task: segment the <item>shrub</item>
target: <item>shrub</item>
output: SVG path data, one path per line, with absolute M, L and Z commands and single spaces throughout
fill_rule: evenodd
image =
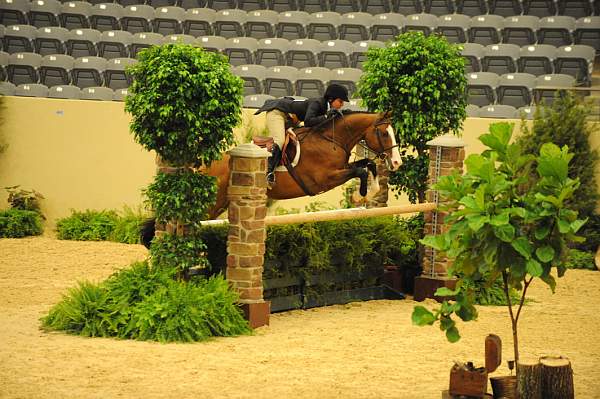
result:
M 72 211 L 72 215 L 58 220 L 56 228 L 58 238 L 66 240 L 95 241 L 108 240 L 112 233 L 117 223 L 118 215 L 115 211 L 99 211 L 87 210 L 82 212 Z
M 9 210 L 0 211 L 0 238 L 19 238 L 27 236 L 38 235 L 43 233 L 41 217 L 39 213 L 30 210 L 8 209 Z
M 578 269 L 597 270 L 595 263 L 595 254 L 590 252 L 581 251 L 576 249 L 570 249 L 568 253 L 567 259 L 565 263 L 565 267 L 569 269 Z
M 131 244 L 140 244 L 140 225 L 148 218 L 147 214 L 139 209 L 135 210 L 126 206 L 121 214 L 120 213 L 116 221 L 116 223 L 109 237 L 110 241 Z
M 33 211 L 38 213 L 43 218 L 40 201 L 44 199 L 43 195 L 38 192 L 34 190 L 29 190 L 19 189 L 19 185 L 15 186 L 5 187 L 5 189 L 8 193 L 8 200 L 10 207 L 14 209 L 25 210 Z

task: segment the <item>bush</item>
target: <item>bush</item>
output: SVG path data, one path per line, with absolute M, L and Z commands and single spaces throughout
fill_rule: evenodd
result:
M 28 210 L 12 209 L 7 209 L 9 210 L 0 211 L 0 238 L 19 238 L 27 236 L 38 235 L 42 234 L 42 226 L 41 215 L 37 212 Z
M 139 209 L 135 210 L 126 206 L 123 212 L 119 216 L 113 230 L 110 235 L 110 241 L 131 244 L 140 244 L 140 226 L 149 216 Z
M 73 211 L 72 215 L 58 220 L 56 228 L 58 238 L 66 240 L 95 241 L 108 240 L 117 224 L 118 216 L 115 211 L 99 211 L 87 210 L 83 212 Z
M 569 269 L 578 269 L 597 270 L 595 263 L 595 254 L 590 252 L 581 251 L 576 249 L 570 249 L 568 253 L 568 257 L 565 263 L 565 267 Z
M 26 210 L 33 211 L 38 213 L 43 217 L 41 210 L 41 206 L 40 201 L 44 199 L 43 195 L 38 192 L 34 190 L 29 190 L 19 189 L 19 185 L 15 186 L 5 187 L 5 189 L 8 193 L 8 201 L 12 209 Z
M 228 283 L 220 276 L 187 283 L 175 281 L 170 273 L 150 267 L 147 261 L 132 264 L 131 268 L 117 272 L 104 282 L 99 284 L 81 282 L 64 296 L 61 302 L 54 306 L 42 320 L 43 327 L 49 330 L 59 330 L 78 335 L 127 338 L 165 342 L 187 342 L 204 340 L 213 336 L 229 336 L 249 333 L 250 329 L 236 304 L 237 295 L 229 290 Z

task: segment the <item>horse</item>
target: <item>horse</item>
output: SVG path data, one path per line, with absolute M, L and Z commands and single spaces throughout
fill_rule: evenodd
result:
M 369 171 L 376 175 L 373 159 L 364 159 L 354 162 L 349 162 L 354 147 L 364 141 L 364 145 L 379 158 L 386 161 L 388 169 L 395 170 L 400 166 L 401 160 L 389 112 L 376 113 L 357 111 L 345 111 L 340 115 L 326 120 L 317 126 L 300 128 L 295 131 L 301 150 L 300 160 L 292 170 L 293 174 L 285 171 L 276 171 L 276 183 L 267 190 L 267 197 L 273 199 L 288 199 L 323 193 L 343 184 L 349 180 L 358 177 L 360 181 L 359 192 L 363 197 L 367 195 L 367 180 Z M 229 164 L 230 156 L 226 153 L 221 160 L 215 161 L 201 172 L 217 178 L 218 188 L 216 202 L 208 211 L 209 219 L 214 219 L 228 207 L 227 192 L 230 173 Z M 142 227 L 142 243 L 147 246 L 154 235 L 154 219 L 149 219 Z

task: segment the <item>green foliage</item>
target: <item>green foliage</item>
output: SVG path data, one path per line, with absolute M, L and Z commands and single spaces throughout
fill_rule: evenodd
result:
M 568 174 L 571 179 L 579 179 L 580 183 L 573 196 L 567 200 L 566 205 L 573 210 L 578 211 L 581 217 L 591 217 L 595 212 L 600 196 L 597 190 L 597 183 L 595 177 L 596 166 L 599 159 L 598 151 L 591 148 L 589 140 L 594 131 L 598 129 L 596 124 L 586 122 L 591 112 L 591 105 L 586 103 L 571 93 L 561 93 L 550 106 L 540 105 L 536 111 L 531 129 L 525 122 L 521 124 L 522 134 L 517 140 L 526 154 L 537 154 L 544 143 L 551 142 L 561 147 L 566 145 L 573 155 Z
M 118 215 L 115 211 L 109 210 L 98 211 L 88 210 L 81 212 L 72 210 L 72 214 L 68 217 L 64 218 L 58 220 L 56 228 L 58 238 L 66 240 L 95 241 L 108 240 L 117 225 Z
M 178 220 L 182 223 L 193 224 L 207 218 L 207 209 L 216 201 L 216 178 L 198 173 L 186 168 L 173 174 L 158 173 L 153 183 L 147 187 L 146 194 L 158 221 L 165 222 L 171 220 Z
M 38 235 L 43 233 L 41 217 L 39 213 L 34 211 L 17 209 L 7 209 L 9 210 L 0 211 L 0 238 L 19 238 L 27 236 Z
M 202 241 L 201 235 L 192 235 L 180 236 L 172 234 L 164 234 L 153 239 L 150 250 L 154 265 L 166 270 L 175 270 L 178 272 L 185 272 L 192 268 L 204 268 L 207 264 L 205 256 L 206 246 Z
M 14 186 L 6 187 L 4 188 L 8 193 L 8 201 L 11 208 L 16 209 L 23 210 L 27 210 L 36 212 L 43 217 L 42 215 L 40 201 L 44 199 L 43 195 L 38 192 L 34 190 L 29 190 L 19 189 L 19 185 Z
M 47 316 L 42 319 L 42 325 L 49 330 L 58 330 L 77 335 L 111 337 L 168 342 L 184 342 L 201 341 L 213 336 L 230 336 L 249 333 L 250 329 L 236 304 L 237 296 L 230 290 L 226 281 L 220 276 L 209 279 L 186 283 L 175 281 L 172 274 L 150 267 L 147 261 L 134 263 L 130 268 L 115 273 L 103 283 L 97 284 L 82 282 L 66 294 L 60 303 L 51 308 Z
M 220 159 L 221 155 L 234 141 L 232 129 L 241 121 L 241 109 L 243 89 L 243 81 L 231 73 L 227 59 L 222 55 L 188 45 L 176 44 L 169 44 L 160 46 L 153 46 L 141 52 L 138 57 L 139 62 L 127 69 L 133 78 L 125 104 L 125 108 L 132 116 L 131 129 L 137 142 L 149 150 L 155 150 L 165 161 L 176 166 L 209 164 L 212 160 Z
M 450 132 L 458 133 L 466 116 L 466 79 L 464 73 L 464 60 L 460 54 L 460 47 L 450 44 L 441 36 L 434 35 L 426 36 L 419 32 L 407 32 L 397 37 L 395 41 L 388 42 L 385 48 L 370 48 L 367 54 L 368 58 L 363 67 L 365 72 L 359 81 L 358 93 L 370 111 L 391 111 L 403 163 L 402 168 L 391 174 L 389 182 L 396 191 L 407 193 L 411 202 L 419 201 L 423 203 L 427 179 L 428 158 L 426 142 L 437 136 Z
M 473 292 L 473 303 L 478 305 L 487 306 L 495 306 L 508 305 L 507 299 L 504 290 L 503 284 L 501 278 L 491 281 L 485 277 L 475 281 L 466 279 L 462 281 L 465 289 Z M 520 298 L 518 291 L 511 287 L 509 294 L 511 299 L 511 303 L 517 303 Z
M 543 144 L 537 157 L 523 153 L 518 143 L 510 144 L 513 126 L 507 123 L 491 124 L 489 133 L 481 136 L 479 140 L 489 148 L 481 154 L 470 155 L 465 162 L 467 173 L 461 176 L 456 172 L 450 176 L 443 176 L 435 186 L 444 202 L 449 204 L 443 208 L 451 213 L 444 219 L 451 224 L 449 231 L 441 235 L 425 237 L 421 242 L 447 254 L 453 261 L 451 273 L 460 276 L 457 286 L 455 302 L 446 302 L 434 313 L 426 313 L 421 309 L 412 316 L 417 323 L 422 318 L 430 324 L 431 316 L 440 321 L 443 331 L 455 326 L 447 321 L 454 312 L 464 321 L 473 319 L 477 314 L 473 312 L 474 294 L 472 287 L 482 280 L 490 285 L 501 276 L 505 292 L 511 288 L 523 291 L 516 318 L 510 311 L 514 333 L 527 288 L 534 277 L 538 277 L 554 290 L 556 284 L 554 274 L 561 278 L 565 271 L 564 259 L 568 242 L 582 240 L 576 234 L 586 221 L 577 218 L 577 212 L 568 208 L 566 204 L 580 183 L 568 176 L 569 163 L 573 156 L 565 145 L 562 149 L 551 143 Z M 528 182 L 533 166 L 538 177 L 534 183 Z M 515 344 L 515 358 L 518 359 L 518 349 Z
M 588 221 L 581 229 L 579 233 L 580 236 L 585 237 L 585 242 L 580 243 L 576 244 L 576 248 L 582 251 L 591 252 L 595 252 L 600 246 L 600 214 L 594 214 L 589 217 Z
M 140 225 L 149 217 L 146 212 L 143 211 L 139 208 L 135 210 L 126 206 L 123 211 L 119 214 L 113 229 L 110 235 L 109 240 L 111 241 L 130 244 L 140 244 Z
M 591 252 L 587 252 L 574 249 L 569 249 L 568 254 L 567 260 L 565 262 L 565 267 L 568 269 L 578 269 L 597 270 L 595 263 L 595 254 Z

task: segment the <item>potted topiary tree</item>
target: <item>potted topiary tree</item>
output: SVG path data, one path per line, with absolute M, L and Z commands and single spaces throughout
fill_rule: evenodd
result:
M 441 296 L 455 296 L 455 301 L 445 301 L 433 312 L 422 306 L 416 306 L 412 315 L 413 322 L 418 325 L 431 325 L 438 321 L 450 342 L 457 342 L 460 337 L 455 322 L 452 318 L 453 313 L 465 321 L 477 319 L 477 312 L 473 304 L 473 288 L 478 280 L 490 284 L 501 276 L 512 327 L 514 358 L 517 364 L 517 375 L 521 372 L 519 365 L 518 323 L 529 286 L 536 277 L 542 280 L 554 291 L 556 283 L 555 276 L 561 277 L 565 274 L 564 260 L 568 242 L 583 240 L 576 234 L 586 221 L 578 219 L 578 213 L 565 206 L 579 185 L 579 181 L 568 176 L 569 163 L 573 156 L 565 145 L 562 149 L 551 143 L 543 144 L 537 156 L 523 154 L 520 144 L 510 144 L 513 126 L 507 123 L 491 124 L 489 133 L 480 137 L 481 142 L 489 148 L 480 155 L 470 155 L 465 161 L 467 172 L 463 175 L 443 176 L 434 187 L 448 204 L 446 208 L 450 213 L 446 220 L 452 225 L 446 233 L 423 238 L 423 243 L 447 254 L 454 261 L 450 272 L 460 277 L 455 290 L 440 288 L 435 294 Z M 518 303 L 514 304 L 509 292 L 512 287 L 522 292 Z M 529 179 L 535 162 L 536 180 Z

